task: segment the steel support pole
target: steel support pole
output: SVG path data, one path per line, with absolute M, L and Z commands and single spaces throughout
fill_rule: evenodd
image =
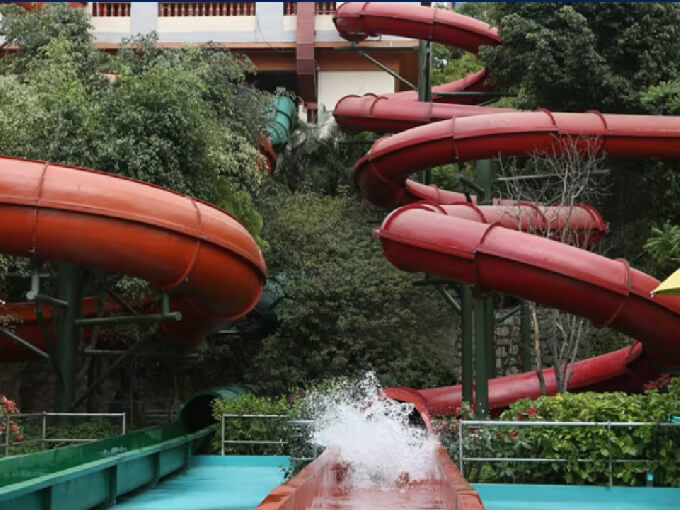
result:
M 495 320 L 493 296 L 489 295 L 484 299 L 486 319 L 487 322 L 485 331 L 487 342 L 488 378 L 496 378 L 496 353 L 495 330 Z
M 531 370 L 532 366 L 531 359 L 530 319 L 529 303 L 523 300 L 520 305 L 520 356 L 521 368 L 523 372 L 527 372 Z
M 419 43 L 419 65 L 418 88 L 418 99 L 422 102 L 432 102 L 432 92 L 431 69 L 432 59 L 431 42 L 422 40 Z M 427 170 L 422 173 L 421 180 L 424 184 L 431 184 L 431 171 Z
M 55 407 L 57 412 L 71 412 L 75 397 L 75 358 L 79 343 L 79 330 L 76 325 L 76 321 L 79 317 L 81 304 L 81 289 L 79 268 L 72 264 L 61 264 L 59 269 L 58 282 L 58 290 L 59 298 L 68 304 L 58 310 L 57 329 L 57 342 L 55 355 L 58 371 L 55 389 Z
M 476 414 L 480 417 L 488 417 L 488 380 L 495 372 L 495 346 L 494 338 L 495 322 L 493 318 L 493 298 L 489 296 L 475 301 L 474 323 L 475 327 L 475 376 L 476 398 Z M 494 181 L 494 170 L 492 161 L 488 159 L 476 161 L 476 181 L 483 190 L 484 194 L 481 204 L 492 204 L 492 192 Z
M 474 318 L 472 293 L 469 286 L 463 286 L 461 291 L 462 311 L 462 400 L 472 406 L 473 402 L 473 373 L 474 369 L 473 364 L 473 324 Z
M 478 160 L 475 165 L 476 171 L 476 181 L 484 191 L 484 195 L 483 200 L 479 203 L 488 205 L 492 204 L 492 194 L 495 177 L 495 173 L 492 160 L 487 159 L 485 160 Z
M 488 369 L 487 352 L 488 344 L 486 331 L 488 323 L 485 311 L 485 299 L 475 299 L 474 306 L 475 311 L 474 316 L 475 354 L 475 373 L 476 403 L 475 413 L 478 418 L 482 418 L 488 416 Z

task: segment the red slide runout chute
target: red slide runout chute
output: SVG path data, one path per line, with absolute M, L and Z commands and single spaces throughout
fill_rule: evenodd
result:
M 648 381 L 658 377 L 658 372 L 646 355 L 641 343 L 636 342 L 632 345 L 600 356 L 576 362 L 573 366 L 573 373 L 569 381 L 569 391 L 595 390 L 600 391 L 638 391 Z M 406 387 L 390 387 L 385 389 L 386 396 L 393 399 L 413 403 L 428 425 L 432 417 L 456 415 L 462 402 L 462 386 L 457 385 L 418 390 Z M 535 371 L 504 376 L 489 380 L 488 397 L 489 409 L 495 413 L 506 408 L 520 398 L 537 398 L 543 394 Z M 555 369 L 551 367 L 542 370 L 547 395 L 554 395 L 558 393 Z M 473 401 L 476 394 L 473 387 Z

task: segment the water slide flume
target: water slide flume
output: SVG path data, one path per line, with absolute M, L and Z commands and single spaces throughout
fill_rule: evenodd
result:
M 403 508 L 415 508 L 484 510 L 479 494 L 467 482 L 453 463 L 445 449 L 441 447 L 437 450 L 433 464 L 435 471 L 432 478 L 414 483 L 410 483 L 404 478 L 403 484 L 386 491 L 386 487 L 363 488 L 354 488 L 346 483 L 347 466 L 341 460 L 341 455 L 337 448 L 329 447 L 315 460 L 288 482 L 274 489 L 255 510 L 303 510 L 313 508 L 320 510 L 339 510 Z
M 295 104 L 288 96 L 280 95 L 275 98 L 270 107 L 270 117 L 261 136 L 258 140 L 258 147 L 265 160 L 266 168 L 261 169 L 270 174 L 274 171 L 278 154 L 286 144 L 295 115 Z M 34 301 L 22 303 L 10 303 L 0 307 L 0 313 L 19 320 L 11 326 L 14 333 L 44 353 L 49 350 L 42 330 L 37 320 Z M 202 326 L 200 315 L 204 313 L 201 308 L 190 305 L 191 310 L 183 310 L 186 317 L 186 332 L 178 332 L 184 325 L 178 324 L 163 326 L 166 331 L 170 328 L 178 333 L 170 333 L 184 345 L 194 345 L 218 318 L 209 316 Z M 0 332 L 0 362 L 25 361 L 36 357 L 36 353 Z M 98 344 L 108 349 L 126 349 L 126 343 L 119 338 L 112 338 L 105 329 L 98 337 Z M 96 317 L 99 308 L 98 298 L 88 297 L 83 299 L 80 312 L 82 317 Z M 189 212 L 189 216 L 193 214 L 196 218 L 192 227 L 189 217 L 182 219 L 184 226 L 199 232 L 201 218 L 199 208 L 189 205 L 189 209 L 195 209 L 194 213 Z M 108 313 L 120 313 L 120 305 L 111 299 L 107 299 L 104 308 Z M 85 344 L 91 344 L 93 328 L 83 328 L 81 340 Z M 0 193 L 11 201 L 13 191 L 4 188 L 3 178 L 0 174 Z M 170 219 L 175 213 L 170 212 L 172 206 L 158 209 L 159 218 L 166 216 Z M 52 315 L 52 308 L 41 305 L 42 314 L 49 320 Z M 121 250 L 125 239 L 112 239 L 108 241 L 117 244 Z M 178 194 L 167 193 L 176 201 Z M 215 209 L 202 203 L 201 208 L 208 207 L 211 212 Z M 48 320 L 48 328 L 52 329 L 52 322 Z M 59 166 L 52 164 L 52 172 Z M 249 245 L 246 250 L 253 250 L 253 246 Z M 152 217 L 156 212 L 150 212 L 148 216 Z M 147 198 L 142 198 L 143 202 L 148 202 Z M 138 197 L 130 195 L 133 200 Z M 178 303 L 176 299 L 173 305 Z
M 355 180 L 366 200 L 380 207 L 407 206 L 392 213 L 377 232 L 388 259 L 400 269 L 436 274 L 486 290 L 496 290 L 576 313 L 593 320 L 596 325 L 613 327 L 643 341 L 630 347 L 576 364 L 570 383 L 570 389 L 619 389 L 638 390 L 663 368 L 677 368 L 680 363 L 680 344 L 672 334 L 680 324 L 680 301 L 669 299 L 650 300 L 649 292 L 657 285 L 654 279 L 629 267 L 625 261 L 614 261 L 546 239 L 487 224 L 498 222 L 516 230 L 517 225 L 492 208 L 482 215 L 441 205 L 465 201 L 463 195 L 408 181 L 410 174 L 442 164 L 503 156 L 558 155 L 571 149 L 575 143 L 614 157 L 680 157 L 680 118 L 586 113 L 521 112 L 481 106 L 437 103 L 462 101 L 467 96 L 433 96 L 433 104 L 418 103 L 414 92 L 384 95 L 349 96 L 340 100 L 334 113 L 339 125 L 348 129 L 401 133 L 379 140 L 355 166 Z M 436 41 L 476 53 L 480 46 L 500 44 L 496 30 L 481 22 L 449 12 L 419 6 L 371 2 L 340 5 L 334 18 L 338 31 L 349 40 L 360 41 L 370 35 L 388 34 Z M 451 414 L 460 403 L 460 386 L 417 391 L 409 388 L 387 388 L 388 395 L 415 403 L 426 416 Z M 489 397 L 491 409 L 502 408 L 519 398 L 539 396 L 540 390 L 535 372 L 499 378 L 490 382 Z M 444 86 L 445 90 L 460 91 L 469 86 L 486 89 L 483 72 Z M 550 394 L 555 392 L 554 370 L 544 372 Z M 585 227 L 604 225 L 598 215 L 584 222 Z M 416 204 L 426 199 L 431 205 Z
M 468 161 L 506 156 L 526 156 L 534 154 L 559 155 L 580 146 L 584 150 L 602 152 L 613 157 L 651 157 L 680 158 L 680 117 L 668 117 L 591 113 L 554 113 L 544 110 L 533 112 L 516 112 L 453 118 L 414 128 L 378 140 L 355 166 L 354 178 L 366 200 L 377 206 L 388 207 L 408 203 L 419 198 L 412 194 L 406 184 L 407 177 L 415 172 L 456 161 Z
M 0 156 L 0 252 L 20 256 L 34 255 L 37 259 L 72 263 L 81 266 L 143 278 L 160 291 L 171 293 L 170 310 L 181 312 L 182 321 L 162 323 L 161 330 L 165 337 L 183 346 L 193 346 L 216 324 L 242 317 L 256 304 L 261 294 L 265 278 L 265 263 L 259 247 L 243 226 L 226 212 L 206 203 L 142 182 L 80 168 Z M 0 359 L 7 360 L 3 351 Z

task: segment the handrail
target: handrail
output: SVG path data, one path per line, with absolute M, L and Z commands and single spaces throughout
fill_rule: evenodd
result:
M 500 426 L 521 427 L 605 427 L 610 434 L 612 428 L 637 427 L 674 428 L 680 427 L 680 423 L 666 422 L 649 422 L 575 421 L 521 421 L 501 420 L 497 421 L 489 420 L 458 420 L 458 448 L 459 466 L 461 473 L 464 473 L 465 462 L 514 462 L 527 463 L 531 462 L 540 463 L 564 463 L 572 461 L 583 463 L 600 461 L 603 459 L 587 459 L 583 458 L 571 459 L 559 457 L 554 458 L 540 457 L 531 458 L 517 457 L 465 457 L 463 439 L 465 426 L 483 428 L 488 428 Z M 610 446 L 607 450 L 609 467 L 609 487 L 613 487 L 613 464 L 652 462 L 652 459 L 627 459 L 613 458 L 611 454 L 611 437 Z
M 103 413 L 45 412 L 29 413 L 6 414 L 4 417 L 4 441 L 2 444 L 4 456 L 8 456 L 10 447 L 14 445 L 23 445 L 41 443 L 43 450 L 48 443 L 82 443 L 95 441 L 99 438 L 47 438 L 47 417 L 61 417 L 96 418 L 100 417 L 117 418 L 121 418 L 121 434 L 126 434 L 126 413 Z M 16 419 L 27 418 L 34 418 L 37 417 L 42 417 L 41 432 L 41 437 L 36 439 L 17 441 L 10 441 L 10 423 Z
M 225 445 L 235 445 L 239 444 L 244 445 L 286 445 L 290 443 L 282 439 L 274 440 L 249 440 L 225 439 L 226 429 L 226 419 L 286 419 L 288 424 L 292 426 L 308 426 L 314 423 L 314 420 L 292 419 L 289 415 L 281 414 L 234 414 L 226 413 L 221 415 L 221 455 L 225 456 Z M 301 457 L 296 457 L 291 460 L 313 460 L 313 458 Z

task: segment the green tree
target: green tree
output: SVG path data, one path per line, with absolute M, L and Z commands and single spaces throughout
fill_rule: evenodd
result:
M 514 94 L 513 106 L 530 109 L 542 107 L 557 111 L 582 111 L 593 109 L 609 113 L 670 113 L 676 111 L 675 87 L 680 61 L 680 48 L 672 42 L 680 35 L 680 5 L 673 3 L 627 3 L 615 2 L 593 3 L 520 3 L 470 5 L 470 13 L 498 27 L 502 45 L 497 48 L 483 47 L 480 52 L 480 59 L 488 69 L 497 90 Z M 675 204 L 680 188 L 677 176 L 678 162 L 649 160 L 608 161 L 612 174 L 602 183 L 609 192 L 607 197 L 596 205 L 611 225 L 606 250 L 610 256 L 622 256 L 639 265 L 646 262 L 642 247 L 649 234 L 650 225 L 680 221 L 680 211 Z
M 644 112 L 639 92 L 657 83 L 674 78 L 677 74 L 680 63 L 680 49 L 674 42 L 680 35 L 680 6 L 673 3 L 623 3 L 619 2 L 587 3 L 575 2 L 570 3 L 497 3 L 490 9 L 489 15 L 494 25 L 498 25 L 502 46 L 496 48 L 484 47 L 480 53 L 482 61 L 490 68 L 494 82 L 499 89 L 517 93 L 521 99 L 521 105 L 528 108 L 543 107 L 551 109 L 581 111 L 593 108 L 611 112 Z
M 125 42 L 118 55 L 108 56 L 92 47 L 86 16 L 82 12 L 63 6 L 48 6 L 33 13 L 8 7 L 0 24 L 0 32 L 13 44 L 19 45 L 18 52 L 0 66 L 0 153 L 72 164 L 124 175 L 159 185 L 212 202 L 235 214 L 258 240 L 263 221 L 251 202 L 262 186 L 262 159 L 255 145 L 266 119 L 266 108 L 271 96 L 249 87 L 246 78 L 255 68 L 247 59 L 211 47 L 191 47 L 181 50 L 161 50 L 155 47 L 156 36 L 137 37 Z M 118 75 L 112 84 L 100 73 L 100 69 L 115 71 Z
M 250 372 L 250 381 L 268 392 L 280 392 L 338 375 L 350 375 L 358 371 L 374 369 L 385 384 L 403 384 L 424 387 L 452 382 L 453 342 L 452 312 L 431 288 L 414 287 L 414 276 L 395 270 L 384 258 L 381 248 L 371 237 L 371 230 L 380 220 L 375 213 L 348 196 L 327 197 L 310 192 L 298 193 L 282 192 L 268 198 L 262 209 L 266 220 L 264 235 L 270 246 L 267 256 L 270 273 L 281 277 L 287 298 L 276 307 L 280 326 L 264 340 Z

